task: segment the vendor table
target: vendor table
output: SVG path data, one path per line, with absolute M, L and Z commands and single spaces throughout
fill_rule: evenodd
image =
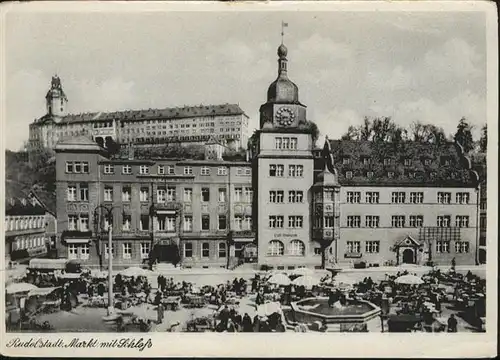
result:
M 176 311 L 180 306 L 181 298 L 178 296 L 170 296 L 162 300 L 162 302 L 167 310 L 170 306 L 170 308 L 172 311 Z

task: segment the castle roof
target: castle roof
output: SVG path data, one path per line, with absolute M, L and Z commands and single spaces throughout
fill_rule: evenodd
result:
M 31 196 L 31 194 L 24 191 L 17 186 L 17 184 L 11 181 L 6 181 L 5 211 L 6 216 L 21 216 L 44 215 L 48 210 L 40 203 L 36 197 Z
M 239 105 L 235 104 L 220 104 L 218 105 L 207 105 L 189 106 L 169 108 L 159 109 L 127 110 L 108 112 L 93 112 L 74 114 L 69 114 L 62 117 L 58 122 L 62 124 L 92 122 L 108 121 L 115 120 L 130 122 L 157 119 L 177 119 L 193 117 L 219 116 L 230 115 L 246 115 Z M 45 115 L 35 122 L 41 124 L 52 120 L 51 115 Z

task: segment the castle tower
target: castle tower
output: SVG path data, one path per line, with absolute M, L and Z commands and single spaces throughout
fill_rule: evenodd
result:
M 59 77 L 56 75 L 52 77 L 50 90 L 47 92 L 46 99 L 47 114 L 57 118 L 57 117 L 61 117 L 67 114 L 67 104 L 68 100 L 62 88 L 61 82 Z

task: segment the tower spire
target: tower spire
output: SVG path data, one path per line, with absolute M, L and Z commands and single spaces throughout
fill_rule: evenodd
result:
M 286 23 L 283 21 L 282 20 L 281 29 L 281 44 L 285 43 L 284 42 L 284 28 L 287 27 L 288 27 L 288 23 Z

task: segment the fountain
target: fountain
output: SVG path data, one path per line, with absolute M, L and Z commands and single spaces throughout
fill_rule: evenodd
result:
M 291 303 L 291 309 L 285 312 L 285 319 L 290 328 L 302 323 L 309 324 L 308 328 L 313 331 L 319 331 L 319 328 L 326 326 L 326 332 L 375 332 L 380 331 L 381 323 L 380 317 L 381 309 L 377 306 L 367 301 L 363 300 L 344 298 L 332 303 L 328 297 L 311 297 Z

